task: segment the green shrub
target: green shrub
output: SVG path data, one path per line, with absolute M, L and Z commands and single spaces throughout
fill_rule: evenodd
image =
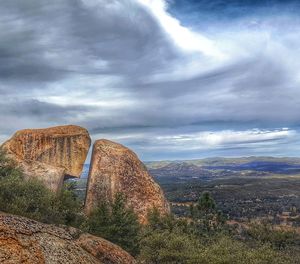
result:
M 47 223 L 60 224 L 66 224 L 75 226 L 79 226 L 83 220 L 80 212 L 82 207 L 73 190 L 75 186 L 67 185 L 57 194 L 51 191 L 41 182 L 36 179 L 31 179 L 25 180 L 20 170 L 16 168 L 14 163 L 5 157 L 4 153 L 0 151 L 0 211 L 23 216 Z
M 148 211 L 147 220 L 148 218 L 148 223 L 146 227 L 147 229 L 154 230 L 166 230 L 171 231 L 177 229 L 183 230 L 187 230 L 188 224 L 186 220 L 182 218 L 177 218 L 172 214 L 165 215 L 161 215 L 158 209 L 157 208 L 153 208 L 153 209 Z
M 0 149 L 0 179 L 4 177 L 11 176 L 21 176 L 22 174 L 21 170 L 20 170 L 17 168 L 15 163 L 11 160 L 7 158 L 5 153 L 4 151 Z
M 15 214 L 27 217 L 46 223 L 60 224 L 79 225 L 79 218 L 80 204 L 69 190 L 64 189 L 58 194 L 53 193 L 39 181 L 34 179 L 25 180 L 19 176 L 8 176 L 0 179 L 0 210 L 4 212 Z
M 202 248 L 201 263 L 206 264 L 221 264 L 225 263 L 232 264 L 246 264 L 250 263 L 257 264 L 284 264 L 295 263 L 286 255 L 276 251 L 267 245 L 262 245 L 250 246 L 243 242 L 235 240 L 225 235 L 214 237 L 209 244 L 202 244 Z
M 131 208 L 126 208 L 126 200 L 124 196 L 120 193 L 115 196 L 114 202 L 110 203 L 104 201 L 92 212 L 87 221 L 86 227 L 87 231 L 95 235 L 100 236 L 120 246 L 129 252 L 133 255 L 138 254 L 139 250 L 139 238 L 140 226 L 136 215 Z
M 265 223 L 252 223 L 246 231 L 246 234 L 251 238 L 263 243 L 268 243 L 272 245 L 274 247 L 278 249 L 284 249 L 290 246 L 295 246 L 293 245 L 299 246 L 300 244 L 300 235 L 295 232 L 297 231 L 291 230 L 285 230 L 284 227 L 278 227 L 280 226 L 274 227 L 273 225 Z
M 154 231 L 143 238 L 141 242 L 141 252 L 139 256 L 140 263 L 155 264 L 157 263 L 162 264 L 178 264 L 176 263 L 185 264 L 276 264 L 296 264 L 295 259 L 294 260 L 288 255 L 273 249 L 267 245 L 251 247 L 245 243 L 235 240 L 225 235 L 220 235 L 216 237 L 212 237 L 210 241 L 201 241 L 201 239 L 194 236 L 179 232 L 159 231 Z
M 159 263 L 163 264 L 166 263 L 197 263 L 195 262 L 201 256 L 200 245 L 198 240 L 186 234 L 178 232 L 171 232 L 167 230 L 157 230 L 148 233 L 148 235 L 143 237 L 141 241 L 141 252 L 139 256 L 140 263 L 154 264 Z
M 230 236 L 225 227 L 217 232 L 199 232 L 199 218 L 191 219 L 187 220 L 177 219 L 171 216 L 160 216 L 159 212 L 155 209 L 149 212 L 149 225 L 143 230 L 141 238 L 141 252 L 139 256 L 140 263 L 153 264 L 157 263 L 166 264 L 176 263 L 185 264 L 276 264 L 296 264 L 297 255 L 294 251 L 294 260 L 291 255 L 288 255 L 288 251 L 282 251 L 274 248 L 268 243 L 262 244 L 261 242 L 255 243 L 248 243 L 244 241 L 240 241 Z

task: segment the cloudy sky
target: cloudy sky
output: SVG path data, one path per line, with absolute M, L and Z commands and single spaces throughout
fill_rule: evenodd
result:
M 251 155 L 300 156 L 300 6 L 299 1 L 245 0 L 47 0 L 0 0 L 0 143 L 5 140 L 18 129 L 46 127 L 65 124 L 76 124 L 88 128 L 93 139 L 106 138 L 120 142 L 134 149 L 143 160 L 184 159 L 218 156 L 247 156 Z

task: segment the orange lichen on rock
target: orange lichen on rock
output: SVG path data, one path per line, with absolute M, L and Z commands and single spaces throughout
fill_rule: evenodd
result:
M 60 227 L 44 224 L 22 217 L 0 213 L 0 263 L 13 264 L 38 264 L 57 263 L 80 264 L 136 264 L 134 258 L 128 253 L 119 247 L 104 239 L 84 233 L 77 229 L 68 227 Z
M 29 178 L 37 178 L 41 180 L 51 189 L 57 191 L 60 187 L 65 176 L 76 177 L 80 177 L 83 167 L 91 142 L 89 134 L 87 130 L 78 126 L 69 125 L 67 126 L 61 126 L 43 129 L 28 129 L 19 131 L 14 134 L 12 138 L 7 141 L 2 145 L 2 149 L 19 165 L 24 172 L 25 176 Z

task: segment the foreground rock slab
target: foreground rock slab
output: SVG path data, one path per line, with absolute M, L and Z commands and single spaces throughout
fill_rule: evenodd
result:
M 147 222 L 147 217 L 148 211 L 155 207 L 163 214 L 169 213 L 169 206 L 160 187 L 153 179 L 142 162 L 139 159 L 134 152 L 120 144 L 107 140 L 99 140 L 94 143 L 91 163 L 90 167 L 86 201 L 85 206 L 86 213 L 88 214 L 102 201 L 112 201 L 116 194 L 120 192 L 124 194 L 127 197 L 128 205 L 132 207 L 135 212 L 138 216 L 139 220 L 143 224 Z
M 0 213 L 0 263 L 9 264 L 52 264 L 56 263 L 77 264 L 132 264 L 136 263 L 133 257 L 119 247 L 104 239 L 87 234 L 73 228 L 61 228 L 51 225 L 44 224 L 22 217 Z
M 42 181 L 51 189 L 55 191 L 59 190 L 65 177 L 65 176 L 76 177 L 80 177 L 83 167 L 91 142 L 89 134 L 87 130 L 78 126 L 69 125 L 67 126 L 61 126 L 43 129 L 28 129 L 19 131 L 14 134 L 13 137 L 4 143 L 1 148 L 20 166 L 27 178 L 37 178 Z

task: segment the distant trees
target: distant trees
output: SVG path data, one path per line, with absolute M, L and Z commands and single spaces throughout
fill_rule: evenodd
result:
M 193 220 L 193 224 L 196 228 L 198 232 L 206 232 L 215 231 L 219 229 L 222 229 L 226 219 L 222 213 L 222 212 L 217 210 L 215 201 L 212 197 L 209 192 L 203 192 L 201 196 L 200 196 L 196 205 L 191 205 L 190 208 L 190 213 L 191 217 Z
M 209 192 L 203 192 L 203 193 L 200 197 L 196 206 L 198 211 L 202 211 L 206 213 L 214 212 L 216 208 L 216 204 L 214 200 L 210 194 Z

